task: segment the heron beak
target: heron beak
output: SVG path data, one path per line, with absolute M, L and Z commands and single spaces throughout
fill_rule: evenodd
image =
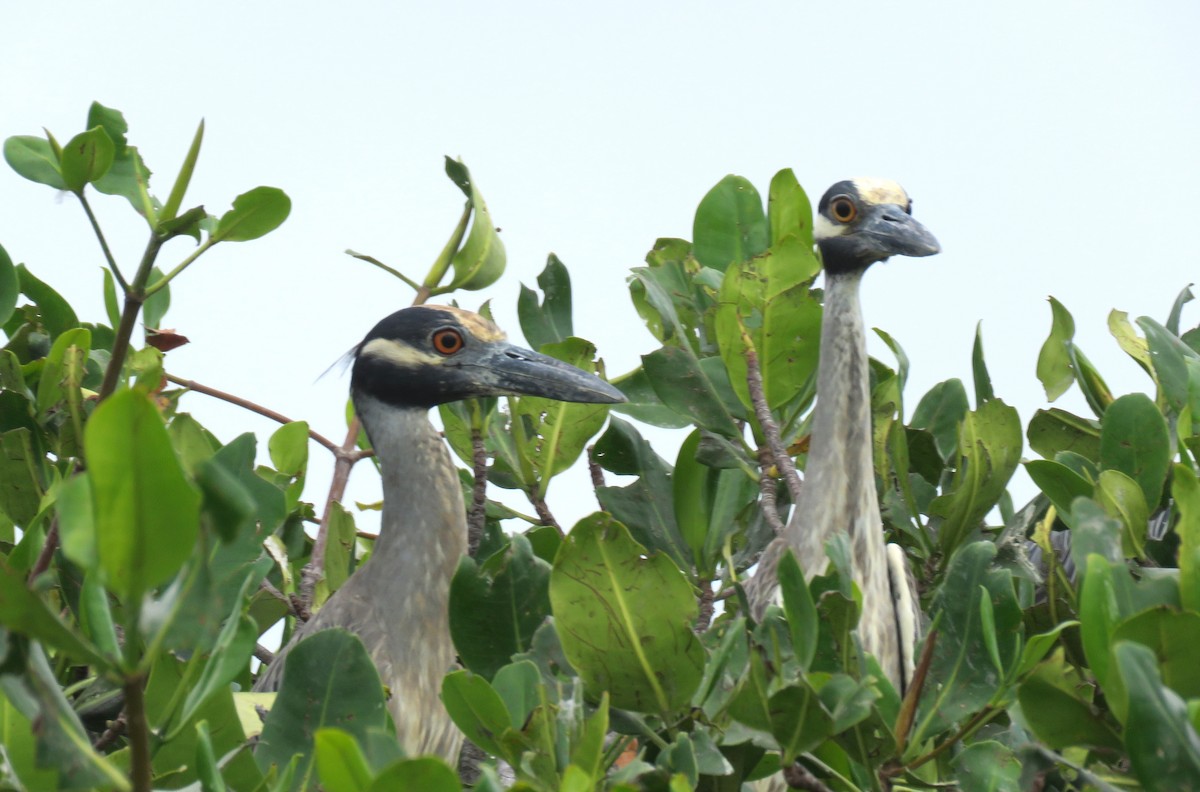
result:
M 503 343 L 494 345 L 476 364 L 486 370 L 490 388 L 497 395 L 528 395 L 570 402 L 611 404 L 625 402 L 626 398 L 618 389 L 593 374 L 551 357 L 510 344 Z
M 893 204 L 883 204 L 869 208 L 856 233 L 881 259 L 895 255 L 918 257 L 934 255 L 940 252 L 940 245 L 931 233 L 901 207 Z

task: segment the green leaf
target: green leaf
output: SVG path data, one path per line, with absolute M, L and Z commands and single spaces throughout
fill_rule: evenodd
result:
M 791 764 L 801 754 L 813 749 L 833 733 L 832 717 L 824 710 L 819 697 L 806 686 L 789 686 L 771 696 L 769 702 L 772 735 L 776 738 L 783 753 L 784 765 Z
M 1058 511 L 1061 518 L 1069 519 L 1072 505 L 1076 497 L 1090 497 L 1094 490 L 1093 484 L 1066 465 L 1050 460 L 1035 460 L 1025 463 L 1027 473 L 1040 490 L 1047 496 Z
M 176 219 L 192 177 L 202 144 L 205 128 L 203 118 L 199 124 L 188 151 L 170 193 L 167 201 L 159 215 L 160 219 L 160 233 L 163 229 L 162 223 L 172 221 Z
M 0 691 L 0 744 L 5 745 L 8 779 L 15 786 L 18 782 L 22 788 L 33 790 L 48 790 L 59 789 L 57 768 L 44 769 L 38 765 L 37 737 L 31 721 Z
M 119 391 L 97 407 L 87 425 L 85 438 L 96 516 L 96 528 L 100 566 L 105 571 L 109 587 L 127 602 L 138 600 L 144 592 L 169 580 L 192 553 L 198 530 L 200 496 L 185 478 L 157 409 L 147 395 L 135 390 Z
M 387 718 L 383 689 L 377 670 L 358 637 L 339 629 L 325 629 L 305 638 L 289 651 L 286 657 L 281 686 L 264 724 L 255 755 L 256 762 L 265 773 L 273 766 L 285 768 L 294 754 L 300 754 L 294 789 L 304 787 L 313 773 L 312 760 L 316 732 L 329 726 L 343 730 L 361 742 L 369 730 L 384 728 Z
M 811 249 L 814 245 L 812 211 L 810 202 L 791 169 L 787 168 L 776 173 L 770 184 L 768 203 L 768 213 L 770 228 L 770 242 L 773 247 L 790 236 L 796 237 L 806 248 Z
M 1062 622 L 1049 631 L 1032 636 L 1027 640 L 1023 648 L 1021 657 L 1014 675 L 1018 677 L 1023 676 L 1034 669 L 1059 640 L 1063 631 L 1069 628 L 1078 627 L 1080 622 L 1073 620 Z
M 588 441 L 601 429 L 608 414 L 608 405 L 575 403 L 530 396 L 517 398 L 513 421 L 522 421 L 524 426 L 531 427 L 534 439 L 527 458 L 538 482 L 538 494 L 545 497 L 551 478 L 571 467 L 579 457 Z M 545 345 L 542 352 L 591 373 L 595 372 L 595 346 L 580 338 L 570 338 L 563 342 Z
M 492 686 L 503 702 L 509 714 L 511 726 L 515 729 L 522 729 L 533 710 L 540 704 L 539 687 L 541 683 L 541 675 L 536 664 L 528 660 L 522 660 L 502 667 L 495 675 Z
M 156 329 L 161 327 L 162 321 L 170 306 L 170 284 L 166 283 L 152 293 L 143 304 L 142 320 L 145 327 Z M 153 286 L 165 276 L 159 268 L 154 267 L 149 278 L 149 285 Z
M 1152 792 L 1194 789 L 1200 776 L 1200 736 L 1190 723 L 1185 702 L 1175 693 L 1162 685 L 1154 654 L 1150 649 L 1130 642 L 1118 642 L 1113 649 L 1116 664 L 1129 695 L 1129 714 L 1124 738 L 1133 769 L 1144 788 Z
M 977 324 L 972 356 L 972 367 L 976 402 L 976 406 L 994 398 L 994 392 L 984 356 L 982 337 L 982 321 Z
M 431 757 L 424 757 L 413 759 L 407 759 L 390 766 L 374 779 L 367 792 L 461 792 L 462 787 L 455 773 L 441 760 Z
M 1183 306 L 1188 302 L 1192 301 L 1195 298 L 1190 289 L 1191 283 L 1188 286 L 1183 288 L 1177 297 L 1173 304 L 1166 323 L 1166 329 L 1171 333 L 1178 336 L 1180 333 L 1180 329 L 1179 325 Z
M 1142 491 L 1137 483 L 1120 471 L 1114 470 L 1103 470 L 1100 475 L 1096 487 L 1095 498 L 1109 515 L 1122 521 L 1122 547 L 1126 557 L 1142 557 L 1148 528 L 1149 511 Z
M 38 306 L 41 322 L 52 339 L 68 330 L 79 326 L 79 321 L 69 303 L 48 285 L 34 276 L 24 265 L 20 264 L 17 268 L 21 292 Z
M 790 548 L 780 560 L 778 566 L 778 580 L 784 608 L 791 634 L 793 648 L 802 670 L 808 670 L 816 653 L 819 628 L 818 616 L 815 605 L 802 571 Z
M 329 792 L 364 792 L 370 785 L 373 775 L 365 757 L 357 742 L 351 735 L 338 729 L 326 728 L 317 731 L 314 738 L 317 769 L 322 786 Z
M 48 140 L 33 136 L 14 136 L 6 139 L 4 145 L 4 157 L 12 169 L 19 175 L 28 180 L 60 190 L 68 189 L 60 168 L 59 159 Z
M 125 197 L 138 212 L 144 216 L 153 227 L 155 211 L 155 202 L 147 192 L 151 172 L 145 165 L 136 148 L 127 144 L 128 125 L 120 111 L 106 107 L 94 101 L 89 109 L 87 124 L 89 128 L 102 126 L 114 145 L 114 157 L 112 166 L 104 177 L 95 182 L 94 186 L 100 192 Z
M 1022 763 L 1010 748 L 993 739 L 971 744 L 953 758 L 952 765 L 955 771 L 954 779 L 961 792 L 1020 792 Z
M 70 657 L 85 663 L 91 663 L 102 669 L 109 669 L 114 665 L 94 647 L 61 621 L 57 615 L 44 600 L 27 587 L 24 571 L 14 569 L 0 559 L 0 623 L 9 631 L 22 634 L 60 650 Z
M 453 671 L 442 680 L 441 699 L 452 720 L 469 739 L 485 751 L 493 755 L 507 756 L 498 738 L 511 724 L 510 716 L 504 702 L 484 678 L 467 671 Z
M 194 470 L 194 478 L 202 493 L 204 513 L 208 523 L 223 541 L 228 542 L 252 526 L 258 510 L 256 502 L 249 491 L 229 468 L 210 458 L 199 463 Z
M 283 425 L 273 433 L 268 443 L 269 453 L 273 464 L 279 472 L 291 477 L 302 475 L 306 468 L 308 460 L 308 441 L 309 425 L 302 420 Z
M 643 367 L 651 384 L 662 403 L 681 415 L 685 415 L 700 427 L 727 437 L 738 438 L 741 434 L 727 403 L 721 396 L 720 389 L 731 387 L 727 377 L 723 383 L 715 382 L 700 367 L 699 362 L 692 352 L 676 346 L 666 346 L 642 357 Z
M 449 616 L 450 630 L 461 660 L 468 669 L 489 679 L 510 662 L 512 655 L 529 650 L 534 633 L 550 612 L 549 589 L 550 565 L 534 555 L 529 541 L 524 535 L 512 535 L 509 552 L 489 560 L 481 569 L 471 557 L 463 556 L 451 582 Z
M 1122 742 L 1102 712 L 1088 700 L 1080 698 L 1081 693 L 1089 689 L 1078 677 L 1073 668 L 1066 667 L 1059 651 L 1051 659 L 1040 664 L 1032 675 L 1019 686 L 1017 696 L 1023 717 L 1034 734 L 1051 749 L 1058 750 L 1079 746 L 1119 750 Z
M 235 242 L 252 240 L 264 236 L 277 228 L 287 219 L 291 208 L 291 201 L 281 189 L 270 187 L 258 187 L 236 197 L 233 202 L 233 208 L 222 216 L 210 238 L 210 243 L 225 241 Z
M 730 264 L 740 264 L 766 251 L 770 238 L 770 228 L 764 214 L 760 195 L 750 182 L 740 176 L 728 175 L 705 195 L 695 213 L 693 236 L 694 257 L 703 265 L 724 272 Z
M 1050 333 L 1040 351 L 1037 363 L 1037 375 L 1043 386 L 1048 400 L 1053 402 L 1069 389 L 1074 380 L 1074 372 L 1071 361 L 1070 351 L 1075 330 L 1073 318 L 1067 309 L 1053 297 L 1049 298 L 1052 311 L 1052 325 Z
M 1156 378 L 1161 388 L 1161 394 L 1171 408 L 1177 413 L 1182 410 L 1188 399 L 1188 385 L 1187 360 L 1200 361 L 1200 355 L 1189 347 L 1177 336 L 1148 317 L 1141 317 L 1136 321 L 1146 335 Z
M 195 726 L 197 738 L 197 752 L 196 763 L 202 792 L 225 792 L 226 786 L 220 771 L 215 754 L 207 721 L 200 721 Z
M 819 263 L 810 245 L 806 247 L 797 237 L 789 237 L 762 255 L 726 271 L 721 290 L 715 326 L 722 359 L 725 363 L 733 390 L 746 408 L 752 408 L 747 381 L 747 335 L 758 356 L 764 392 L 769 407 L 776 408 L 795 399 L 807 380 L 815 375 L 820 342 L 822 307 L 811 295 L 808 285 L 819 270 Z
M 683 706 L 700 684 L 706 653 L 691 629 L 697 614 L 697 603 L 687 580 L 666 554 L 651 554 L 631 539 L 625 527 L 601 513 L 578 522 L 559 550 L 551 577 L 550 594 L 557 629 L 567 657 L 583 678 L 593 696 L 608 690 L 614 706 L 644 712 L 669 713 Z
M 1158 506 L 1172 455 L 1166 422 L 1153 401 L 1143 394 L 1134 393 L 1123 396 L 1113 402 L 1105 413 L 1101 425 L 1100 467 L 1105 470 L 1117 470 L 1136 481 L 1142 490 L 1148 507 L 1154 508 Z
M 41 466 L 43 460 L 33 449 L 33 436 L 29 429 L 21 427 L 0 434 L 0 479 L 5 483 L 0 489 L 0 511 L 8 517 L 11 522 L 23 528 L 29 528 L 39 512 L 43 490 Z
M 611 409 L 650 425 L 666 428 L 680 428 L 691 425 L 691 421 L 686 417 L 664 405 L 655 392 L 650 380 L 642 366 L 609 381 L 625 395 L 628 401 L 622 404 L 612 405 Z
M 959 424 L 967 414 L 969 407 L 966 391 L 961 381 L 957 379 L 950 379 L 934 386 L 919 402 L 913 414 L 911 426 L 916 429 L 926 429 L 933 435 L 938 452 L 944 460 L 950 459 L 958 445 L 957 433 Z
M 948 491 L 930 504 L 930 514 L 944 518 L 938 530 L 943 552 L 952 553 L 966 535 L 977 526 L 1000 499 L 1019 461 L 1022 444 L 1020 420 L 1016 411 L 999 399 L 992 399 L 966 415 L 959 429 L 958 447 L 959 457 L 954 476 Z
M 1053 459 L 1059 452 L 1069 452 L 1078 454 L 1094 462 L 1098 462 L 1100 457 L 1099 426 L 1096 421 L 1079 417 L 1058 408 L 1052 408 L 1048 410 L 1038 410 L 1029 423 L 1026 434 L 1031 448 L 1039 454 L 1048 459 Z
M 1153 650 L 1163 683 L 1184 699 L 1200 699 L 1200 614 L 1193 612 L 1181 612 L 1164 605 L 1134 614 L 1117 625 L 1110 638 L 1110 650 L 1120 641 L 1133 641 Z M 1109 674 L 1105 692 L 1111 708 L 1119 720 L 1128 723 L 1128 691 L 1124 689 L 1121 675 Z
M 212 649 L 195 686 L 189 691 L 184 703 L 180 721 L 186 723 L 220 690 L 226 688 L 246 667 L 255 649 L 259 631 L 255 622 L 244 612 L 248 604 L 246 585 L 243 594 L 221 631 Z
M 1178 558 L 1180 598 L 1183 606 L 1193 611 L 1200 611 L 1200 486 L 1195 473 L 1188 466 L 1175 465 L 1171 491 L 1180 515 L 1176 530 L 1180 543 Z
M 81 193 L 85 185 L 95 182 L 106 174 L 112 165 L 115 152 L 114 144 L 102 126 L 96 126 L 73 137 L 62 150 L 61 167 L 61 175 L 67 189 L 73 192 Z
M 957 722 L 963 721 L 990 701 L 1005 685 L 1005 676 L 997 669 L 987 646 L 993 639 L 1000 658 L 1015 658 L 1019 647 L 1022 615 L 1014 592 L 1011 572 L 991 567 L 998 550 L 993 542 L 985 540 L 965 545 L 951 558 L 943 584 L 934 596 L 933 613 L 938 622 L 939 635 L 928 677 L 937 682 L 924 688 L 921 701 L 922 721 L 912 739 L 913 745 Z M 985 637 L 988 627 L 981 619 L 983 597 L 989 598 L 994 625 L 994 639 Z
M 466 166 L 460 161 L 445 157 L 445 172 L 464 193 L 474 214 L 471 228 L 462 246 L 454 255 L 452 262 L 455 274 L 446 291 L 459 288 L 473 291 L 485 288 L 495 282 L 503 274 L 506 264 L 506 255 L 504 246 L 494 225 L 489 211 Z
M 20 283 L 16 269 L 4 248 L 0 245 L 0 326 L 4 325 L 13 314 L 20 292 Z
M 518 302 L 518 314 L 523 334 L 533 349 L 540 350 L 543 345 L 562 342 L 573 335 L 571 287 L 569 273 L 558 257 L 551 253 L 548 258 L 544 269 L 537 277 L 537 281 L 545 295 L 544 301 L 539 305 L 537 293 L 522 284 Z

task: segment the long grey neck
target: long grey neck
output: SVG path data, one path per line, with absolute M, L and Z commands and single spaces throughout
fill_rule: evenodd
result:
M 444 604 L 449 582 L 460 557 L 467 551 L 467 531 L 461 489 L 445 444 L 429 420 L 425 408 L 395 408 L 358 391 L 354 396 L 355 408 L 367 431 L 380 464 L 385 494 L 380 532 L 369 567 L 375 567 L 376 574 L 417 575 L 430 581 L 429 591 Z

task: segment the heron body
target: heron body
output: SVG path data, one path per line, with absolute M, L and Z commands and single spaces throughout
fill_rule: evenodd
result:
M 777 596 L 777 564 L 785 550 L 791 548 L 809 580 L 827 567 L 826 541 L 842 531 L 850 538 L 852 575 L 863 596 L 858 636 L 864 650 L 875 656 L 890 682 L 901 692 L 911 674 L 917 621 L 902 549 L 885 543 L 874 478 L 868 359 L 858 288 L 869 265 L 893 255 L 924 256 L 938 252 L 937 242 L 929 232 L 911 217 L 911 203 L 900 186 L 886 180 L 859 179 L 836 183 L 820 201 L 814 233 L 822 255 L 826 276 L 816 402 L 804 484 L 784 533 L 769 545 L 747 590 L 753 612 L 758 617 Z
M 509 344 L 496 325 L 476 314 L 445 306 L 420 306 L 402 310 L 381 321 L 356 348 L 351 397 L 379 461 L 384 496 L 380 533 L 371 557 L 296 634 L 256 682 L 255 690 L 274 690 L 282 680 L 283 661 L 290 646 L 318 630 L 339 627 L 358 634 L 390 692 L 388 704 L 401 745 L 409 756 L 432 754 L 454 763 L 464 740 L 439 701 L 441 681 L 456 659 L 448 624 L 449 584 L 460 559 L 467 551 L 467 523 L 458 475 L 443 441 L 427 415 L 432 406 L 469 397 L 528 394 L 569 401 L 612 403 L 625 400 L 619 391 L 593 375 L 549 357 Z

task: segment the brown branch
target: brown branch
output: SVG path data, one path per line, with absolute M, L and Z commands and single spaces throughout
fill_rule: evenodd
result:
M 776 537 L 784 534 L 784 526 L 777 509 L 776 478 L 770 474 L 770 470 L 773 466 L 773 455 L 769 447 L 763 446 L 758 451 L 760 463 L 759 483 L 761 499 L 761 506 L 764 517 Z
M 117 718 L 109 723 L 108 727 L 92 745 L 93 750 L 100 752 L 114 743 L 121 736 L 125 733 L 126 727 L 126 721 L 123 711 Z
M 260 584 L 260 588 L 279 601 L 285 604 L 288 608 L 289 614 L 303 621 L 307 621 L 311 616 L 310 610 L 302 604 L 296 594 L 286 595 L 267 580 L 263 579 Z
M 344 495 L 352 467 L 361 457 L 354 453 L 361 424 L 357 416 L 351 420 L 346 439 L 336 453 L 334 472 L 322 517 L 309 561 L 302 570 L 299 599 L 303 611 L 310 611 L 317 582 L 323 578 L 324 559 L 328 536 L 328 529 L 334 503 L 340 501 Z
M 59 545 L 59 537 L 57 517 L 53 517 L 43 545 L 27 578 L 27 583 L 31 585 L 37 577 L 48 570 L 54 554 Z
M 256 644 L 255 648 L 252 655 L 261 662 L 265 666 L 269 666 L 274 662 L 276 655 L 272 652 L 264 647 L 260 644 Z
M 810 792 L 833 792 L 830 788 L 817 778 L 806 768 L 797 761 L 782 771 L 784 779 L 791 788 L 806 790 Z
M 758 356 L 747 336 L 743 334 L 746 342 L 747 385 L 756 416 L 774 459 L 774 466 L 777 467 L 789 490 L 793 503 L 798 502 L 801 486 L 801 481 L 797 473 L 794 463 L 783 444 L 778 427 L 772 416 L 766 400 Z
M 594 451 L 595 447 L 593 443 L 586 448 L 588 468 L 594 490 L 601 488 L 606 486 L 603 470 L 594 457 Z
M 172 383 L 202 394 L 233 404 L 282 424 L 294 423 L 293 420 L 271 409 L 237 396 L 199 383 L 193 380 L 188 380 L 169 374 L 165 374 L 165 379 Z M 310 438 L 330 451 L 336 456 L 344 451 L 319 433 L 311 429 L 308 433 Z
M 701 587 L 698 602 L 699 606 L 697 618 L 694 627 L 694 632 L 698 634 L 705 632 L 710 625 L 714 612 L 714 604 L 715 594 L 712 588 L 711 581 L 700 580 Z
M 486 525 L 487 480 L 487 455 L 482 434 L 479 428 L 472 426 L 471 433 L 474 483 L 472 493 L 472 504 L 468 514 L 468 554 L 473 558 L 483 538 Z
M 938 636 L 937 630 L 933 630 L 928 634 L 920 657 L 912 679 L 905 694 L 894 728 L 897 744 L 896 754 L 900 756 L 904 752 L 913 723 L 917 707 L 933 657 L 933 652 Z
M 563 530 L 550 511 L 544 499 L 538 497 L 535 491 L 531 489 L 527 493 L 528 499 L 535 509 L 539 519 L 543 525 L 553 526 L 558 531 L 560 535 L 564 534 Z

